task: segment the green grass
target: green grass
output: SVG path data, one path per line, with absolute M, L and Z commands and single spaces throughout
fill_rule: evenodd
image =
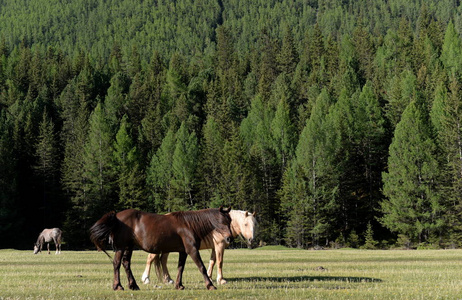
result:
M 177 292 L 172 285 L 155 283 L 155 275 L 151 273 L 154 283 L 147 285 L 142 284 L 140 278 L 145 266 L 146 252 L 136 251 L 133 256 L 132 269 L 142 291 L 132 291 L 128 290 L 115 292 L 111 290 L 113 274 L 111 262 L 104 254 L 93 251 L 64 251 L 61 255 L 47 254 L 32 255 L 32 251 L 0 250 L 0 299 L 280 299 L 462 299 L 462 250 L 382 251 L 350 250 L 308 251 L 269 247 L 265 249 L 226 250 L 225 255 L 224 275 L 229 284 L 219 286 L 217 291 L 207 291 L 201 275 L 189 257 L 183 279 L 186 290 Z M 171 253 L 169 262 L 170 274 L 175 278 L 178 254 Z M 205 250 L 200 252 L 207 264 L 211 250 Z M 128 286 L 124 270 L 121 275 L 123 287 Z M 325 270 L 318 270 L 321 265 Z

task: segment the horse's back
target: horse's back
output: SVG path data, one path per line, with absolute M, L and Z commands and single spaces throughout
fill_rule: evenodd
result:
M 181 237 L 178 232 L 178 228 L 177 223 L 172 215 L 161 215 L 153 213 L 145 212 L 133 209 L 128 209 L 117 213 L 117 218 L 126 226 L 121 230 L 130 230 L 131 236 L 135 236 L 135 243 L 142 249 L 151 253 L 156 253 L 167 252 L 167 250 L 171 250 L 171 252 L 180 251 L 184 251 Z

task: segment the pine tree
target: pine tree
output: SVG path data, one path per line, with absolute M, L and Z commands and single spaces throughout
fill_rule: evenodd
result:
M 36 146 L 36 153 L 37 163 L 35 167 L 35 170 L 42 182 L 42 190 L 43 216 L 44 220 L 50 220 L 54 214 L 54 212 L 58 212 L 58 207 L 63 208 L 62 204 L 58 203 L 56 198 L 57 194 L 57 187 L 59 184 L 59 157 L 57 152 L 58 150 L 57 144 L 55 136 L 54 124 L 49 118 L 46 110 L 44 110 L 42 121 L 40 123 L 38 140 Z
M 375 241 L 373 236 L 374 234 L 371 223 L 369 222 L 367 225 L 367 229 L 364 236 L 365 240 L 365 243 L 362 248 L 365 249 L 376 249 L 376 247 L 378 243 L 379 242 Z
M 10 242 L 16 238 L 18 234 L 17 230 L 12 230 L 22 224 L 18 221 L 19 215 L 19 208 L 15 200 L 15 195 L 17 192 L 17 162 L 15 158 L 16 154 L 13 147 L 12 130 L 13 129 L 11 119 L 7 117 L 7 113 L 6 110 L 0 110 L 0 225 L 0 232 L 5 238 L 0 241 L 0 246 L 4 247 L 8 247 Z
M 324 89 L 317 99 L 315 107 L 300 136 L 299 142 L 296 148 L 296 161 L 303 178 L 306 190 L 304 198 L 301 201 L 304 208 L 305 217 L 309 220 L 310 224 L 309 231 L 311 235 L 311 242 L 315 245 L 320 245 L 323 238 L 328 244 L 328 239 L 332 232 L 332 218 L 337 210 L 336 197 L 338 190 L 338 183 L 335 174 L 334 162 L 336 145 L 335 136 L 331 134 L 332 121 L 326 118 L 332 101 Z
M 127 111 L 127 95 L 129 84 L 129 80 L 124 73 L 119 72 L 114 75 L 111 79 L 111 86 L 108 88 L 104 103 L 105 109 L 107 112 L 108 121 L 112 131 L 115 133 L 119 127 L 119 123 L 122 117 Z
M 218 179 L 218 185 L 220 198 L 216 198 L 210 205 L 214 207 L 221 205 L 230 206 L 260 212 L 259 205 L 260 203 L 252 197 L 248 196 L 252 194 L 251 188 L 255 181 L 249 169 L 249 161 L 244 149 L 243 143 L 239 135 L 239 131 L 236 130 L 229 135 L 231 135 L 230 139 L 225 141 L 222 151 L 222 155 L 218 161 L 221 175 Z
M 90 200 L 88 209 L 89 217 L 94 217 L 99 216 L 114 208 L 116 202 L 115 195 L 115 186 L 113 156 L 113 137 L 107 120 L 105 111 L 102 103 L 99 103 L 89 117 L 89 126 L 88 138 L 85 145 L 83 158 L 84 166 L 83 164 L 85 182 L 84 186 Z
M 452 21 L 450 21 L 446 29 L 445 35 L 440 58 L 448 73 L 460 75 L 462 72 L 461 56 L 462 54 L 462 42 L 459 34 L 458 34 Z
M 201 173 L 204 178 L 204 185 L 202 188 L 206 200 L 203 206 L 207 207 L 209 203 L 214 203 L 221 202 L 221 198 L 219 188 L 219 181 L 221 177 L 221 167 L 220 160 L 222 156 L 223 149 L 225 142 L 221 134 L 219 126 L 214 117 L 209 115 L 203 129 L 203 142 L 201 154 L 202 156 L 201 162 L 199 166 Z
M 291 30 L 286 23 L 283 30 L 283 36 L 282 45 L 279 53 L 277 57 L 278 66 L 280 71 L 287 74 L 293 74 L 297 65 L 298 61 L 298 54 L 296 49 L 295 44 L 294 38 Z
M 195 187 L 195 174 L 197 166 L 198 154 L 198 142 L 195 132 L 189 133 L 185 123 L 182 123 L 176 135 L 176 143 L 172 158 L 173 180 L 173 187 L 177 193 L 174 201 L 175 205 L 174 210 L 182 210 L 194 207 L 195 201 L 193 191 Z
M 85 181 L 84 174 L 84 150 L 88 132 L 88 121 L 90 101 L 88 93 L 82 92 L 87 89 L 84 84 L 78 84 L 78 79 L 74 79 L 65 88 L 57 102 L 62 112 L 63 126 L 61 133 L 61 138 L 64 144 L 64 156 L 62 166 L 62 182 L 67 196 L 70 200 L 71 206 L 67 213 L 64 225 L 64 229 L 67 233 L 72 246 L 77 248 L 87 246 L 87 231 L 91 224 L 88 208 L 89 202 L 88 195 L 84 186 Z
M 292 157 L 294 152 L 296 135 L 295 129 L 292 123 L 290 115 L 290 109 L 288 104 L 284 98 L 281 98 L 279 103 L 274 117 L 271 124 L 271 133 L 273 142 L 273 146 L 276 153 L 276 155 L 280 162 L 282 172 L 286 167 L 289 161 Z
M 405 235 L 419 243 L 428 240 L 431 234 L 437 233 L 444 223 L 442 214 L 441 195 L 439 190 L 440 176 L 440 167 L 435 156 L 436 147 L 429 129 L 424 121 L 424 115 L 420 106 L 413 100 L 405 110 L 401 120 L 396 127 L 394 137 L 389 149 L 388 172 L 383 173 L 384 186 L 383 191 L 387 198 L 381 204 L 383 216 L 381 220 L 382 224 L 394 232 Z
M 462 104 L 460 100 L 461 94 L 461 83 L 459 77 L 451 76 L 448 92 L 444 85 L 440 84 L 437 89 L 431 112 L 431 119 L 436 130 L 436 134 L 440 151 L 440 157 L 444 158 L 444 174 L 445 182 L 444 186 L 447 188 L 445 196 L 449 231 L 449 237 L 452 243 L 458 244 L 459 237 L 462 235 L 462 224 L 460 217 L 462 214 L 462 203 L 459 198 L 462 194 L 462 139 Z
M 224 73 L 230 69 L 235 63 L 236 58 L 234 50 L 234 41 L 229 27 L 221 25 L 217 27 L 216 31 L 217 39 L 217 58 L 218 62 L 217 69 Z
M 117 206 L 121 210 L 129 208 L 134 208 L 141 209 L 146 207 L 144 192 L 144 184 L 145 180 L 143 172 L 141 170 L 138 151 L 131 138 L 130 133 L 130 128 L 126 114 L 122 120 L 119 130 L 116 135 L 114 147 L 114 152 L 115 168 L 118 186 L 118 190 L 119 200 Z
M 147 183 L 151 191 L 153 200 L 151 209 L 157 213 L 172 212 L 173 190 L 172 186 L 173 170 L 172 166 L 173 162 L 173 154 L 175 150 L 176 142 L 175 134 L 171 128 L 165 136 L 160 147 L 157 149 L 156 153 L 152 156 L 149 167 L 147 170 Z

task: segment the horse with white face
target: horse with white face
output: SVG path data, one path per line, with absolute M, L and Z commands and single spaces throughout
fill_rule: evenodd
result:
M 224 250 L 228 244 L 224 242 L 224 237 L 219 233 L 214 231 L 202 241 L 201 240 L 200 249 L 212 249 L 207 275 L 211 278 L 212 276 L 214 266 L 217 262 L 218 267 L 217 284 L 226 284 L 226 281 L 223 277 L 223 273 L 222 269 L 223 263 Z M 248 211 L 232 210 L 230 212 L 231 222 L 230 226 L 232 234 L 234 238 L 240 235 L 246 242 L 250 246 L 255 237 L 257 222 L 255 217 L 255 213 L 249 213 Z M 150 281 L 149 276 L 152 262 L 154 263 L 159 280 L 165 283 L 173 283 L 167 268 L 168 253 L 156 254 L 148 254 L 145 271 L 142 276 L 142 281 L 147 285 Z
M 56 249 L 56 253 L 54 254 L 60 254 L 61 252 L 61 247 L 62 231 L 58 228 L 54 228 L 50 229 L 44 229 L 40 234 L 38 238 L 36 243 L 34 245 L 34 254 L 36 254 L 41 251 L 44 243 L 47 243 L 48 254 L 50 254 L 50 243 L 52 240 L 55 244 Z

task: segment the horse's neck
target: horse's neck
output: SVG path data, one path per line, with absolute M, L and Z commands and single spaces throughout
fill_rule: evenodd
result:
M 43 235 L 41 234 L 40 234 L 37 240 L 36 244 L 42 245 L 45 241 L 45 239 Z
M 241 235 L 241 230 L 239 224 L 242 221 L 243 217 L 243 212 L 236 210 L 231 210 L 230 213 L 231 221 L 230 228 L 232 232 L 233 237 L 237 237 L 240 233 Z

